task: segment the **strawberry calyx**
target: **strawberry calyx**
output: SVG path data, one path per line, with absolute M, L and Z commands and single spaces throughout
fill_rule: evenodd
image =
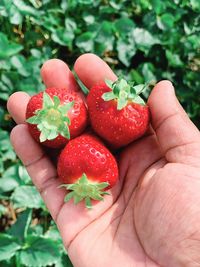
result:
M 52 140 L 56 138 L 59 134 L 68 139 L 70 139 L 70 133 L 68 125 L 70 125 L 71 122 L 68 116 L 67 117 L 67 112 L 73 107 L 74 103 L 74 101 L 68 103 L 63 105 L 61 105 L 60 100 L 58 96 L 53 96 L 53 100 L 45 91 L 43 94 L 43 98 L 42 109 L 39 109 L 35 111 L 35 115 L 27 119 L 26 121 L 31 124 L 36 124 L 38 129 L 40 132 L 40 142 L 43 142 L 47 140 Z
M 146 89 L 147 85 L 144 84 L 134 85 L 134 82 L 127 82 L 124 78 L 120 78 L 114 82 L 110 80 L 106 79 L 105 82 L 106 84 L 112 91 L 104 93 L 101 98 L 105 101 L 116 100 L 117 102 L 117 110 L 121 110 L 122 109 L 130 102 L 139 103 L 137 104 L 145 105 L 145 103 L 143 99 L 138 95 L 141 93 Z
M 85 204 L 88 209 L 92 209 L 92 205 L 91 200 L 103 200 L 103 196 L 105 195 L 109 195 L 109 193 L 102 190 L 109 186 L 109 183 L 107 182 L 98 183 L 98 182 L 95 183 L 90 181 L 85 173 L 83 173 L 83 175 L 78 179 L 76 183 L 70 184 L 63 184 L 58 187 L 64 187 L 71 192 L 68 193 L 63 201 L 67 202 L 71 199 L 75 200 L 74 201 L 74 204 L 77 204 L 83 200 L 85 201 Z

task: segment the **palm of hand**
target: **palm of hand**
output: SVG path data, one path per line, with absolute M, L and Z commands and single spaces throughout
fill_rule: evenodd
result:
M 161 158 L 158 148 L 153 136 L 149 136 L 144 138 L 130 148 L 123 154 L 121 167 L 125 173 L 124 182 L 119 194 L 111 207 L 104 211 L 81 231 L 71 243 L 69 247 L 69 252 L 76 266 L 87 267 L 94 266 L 94 261 L 96 267 L 107 266 L 179 266 L 195 266 L 193 261 L 197 259 L 190 259 L 191 252 L 195 250 L 190 246 L 195 245 L 194 240 L 199 237 L 198 234 L 199 227 L 197 223 L 200 218 L 200 196 L 199 198 L 200 185 L 199 176 L 200 170 L 186 164 L 172 163 L 167 163 L 165 159 Z M 126 166 L 122 165 L 127 162 L 130 163 Z M 170 257 L 175 253 L 177 257 Z M 195 254 L 198 257 L 198 248 Z M 184 194 L 188 198 L 183 198 Z
M 56 178 L 56 170 L 41 148 L 31 138 L 26 126 L 22 124 L 15 127 L 11 134 L 11 140 L 18 155 L 22 160 L 57 224 L 70 257 L 75 267 L 128 266 L 164 266 L 168 267 L 189 266 L 196 266 L 200 263 L 199 254 L 200 229 L 199 225 L 200 213 L 200 183 L 199 179 L 200 167 L 200 151 L 199 132 L 189 119 L 176 99 L 172 87 L 166 80 L 156 85 L 150 97 L 149 104 L 152 116 L 153 129 L 150 135 L 144 137 L 128 147 L 122 154 L 119 164 L 120 168 L 120 183 L 111 190 L 111 195 L 105 197 L 105 201 L 95 203 L 92 211 L 87 211 L 82 203 L 75 207 L 71 202 L 63 204 L 63 198 L 67 191 L 58 189 L 59 182 Z M 75 65 L 76 74 L 89 86 L 97 81 L 96 73 L 100 79 L 108 78 L 115 79 L 114 75 L 105 63 L 93 55 L 86 55 L 81 57 Z M 47 87 L 56 85 L 60 87 L 76 87 L 72 74 L 63 62 L 53 60 L 42 67 L 42 75 Z M 8 102 L 8 109 L 18 123 L 24 123 L 25 109 L 29 97 L 23 93 L 15 93 Z M 57 69 L 58 76 L 54 76 L 54 69 Z M 164 106 L 162 101 L 165 99 Z

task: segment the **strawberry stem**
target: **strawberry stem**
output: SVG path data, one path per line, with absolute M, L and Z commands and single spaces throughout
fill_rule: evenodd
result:
M 71 199 L 75 200 L 74 201 L 74 204 L 77 204 L 83 200 L 85 201 L 85 204 L 88 209 L 92 208 L 91 200 L 97 200 L 101 201 L 105 198 L 103 198 L 104 195 L 108 195 L 109 193 L 104 191 L 105 188 L 109 186 L 109 182 L 96 183 L 92 183 L 87 177 L 85 173 L 78 179 L 76 183 L 72 184 L 63 184 L 58 187 L 64 187 L 71 192 L 68 193 L 65 197 L 64 201 L 67 202 Z
M 74 103 L 74 101 L 68 103 L 64 105 L 61 105 L 60 100 L 58 96 L 54 96 L 53 99 L 45 92 L 43 94 L 43 98 L 42 109 L 39 109 L 35 111 L 35 115 L 27 119 L 26 121 L 31 124 L 36 124 L 38 129 L 40 132 L 40 142 L 43 142 L 47 140 L 52 140 L 56 138 L 59 134 L 68 139 L 70 139 L 70 134 L 68 125 L 70 125 L 70 120 L 68 116 L 67 117 L 67 112 L 73 107 Z
M 117 102 L 117 110 L 120 110 L 124 108 L 130 101 L 136 103 L 138 103 L 142 105 L 146 105 L 145 104 L 144 100 L 138 95 L 141 93 L 148 87 L 144 84 L 134 85 L 134 83 L 128 83 L 125 79 L 121 78 L 120 78 L 114 82 L 110 80 L 105 80 L 106 85 L 112 90 L 103 94 L 102 97 L 104 101 L 116 100 Z

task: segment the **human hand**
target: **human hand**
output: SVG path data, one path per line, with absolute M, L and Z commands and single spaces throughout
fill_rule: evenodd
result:
M 198 130 L 190 120 L 176 99 L 173 87 L 169 81 L 162 81 L 157 84 L 150 95 L 148 102 L 152 118 L 152 130 L 142 138 L 125 148 L 121 154 L 119 162 L 120 174 L 120 182 L 111 190 L 111 194 L 105 197 L 104 201 L 94 203 L 92 210 L 87 210 L 82 202 L 76 206 L 71 202 L 63 203 L 66 190 L 58 188 L 59 184 L 55 167 L 43 150 L 31 137 L 25 124 L 25 112 L 29 96 L 22 92 L 14 93 L 8 101 L 8 109 L 14 119 L 19 125 L 14 128 L 11 133 L 11 141 L 16 152 L 26 167 L 28 172 L 39 191 L 59 229 L 65 246 L 72 262 L 75 267 L 102 267 L 157 266 L 176 267 L 183 266 L 191 267 L 200 266 L 200 135 Z M 113 80 L 117 77 L 104 62 L 96 56 L 91 54 L 84 54 L 76 61 L 74 68 L 78 76 L 88 88 L 97 82 L 106 78 Z M 54 59 L 46 62 L 42 67 L 41 74 L 46 87 L 70 87 L 77 90 L 75 79 L 65 63 Z

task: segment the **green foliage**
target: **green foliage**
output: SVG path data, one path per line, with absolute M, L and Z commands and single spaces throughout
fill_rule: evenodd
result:
M 72 266 L 63 248 L 61 239 L 41 199 L 24 168 L 16 157 L 9 140 L 9 133 L 14 124 L 8 114 L 6 108 L 6 102 L 9 95 L 18 90 L 23 90 L 30 94 L 36 93 L 44 88 L 40 76 L 40 66 L 48 59 L 56 57 L 65 60 L 71 68 L 76 58 L 83 53 L 90 52 L 97 54 L 110 64 L 116 73 L 125 75 L 128 80 L 138 83 L 149 83 L 153 84 L 162 79 L 170 79 L 174 84 L 179 99 L 193 121 L 200 127 L 200 106 L 199 102 L 200 88 L 199 74 L 200 70 L 200 0 L 169 0 L 165 1 L 159 0 L 112 0 L 108 1 L 100 0 L 43 0 L 0 0 L 0 127 L 0 216 L 2 220 L 8 216 L 8 210 L 12 209 L 17 216 L 17 220 L 13 219 L 14 225 L 0 225 L 3 232 L 0 236 L 0 266 L 6 266 Z M 83 90 L 87 93 L 87 88 L 79 81 Z M 148 98 L 149 90 L 145 90 L 144 95 Z

